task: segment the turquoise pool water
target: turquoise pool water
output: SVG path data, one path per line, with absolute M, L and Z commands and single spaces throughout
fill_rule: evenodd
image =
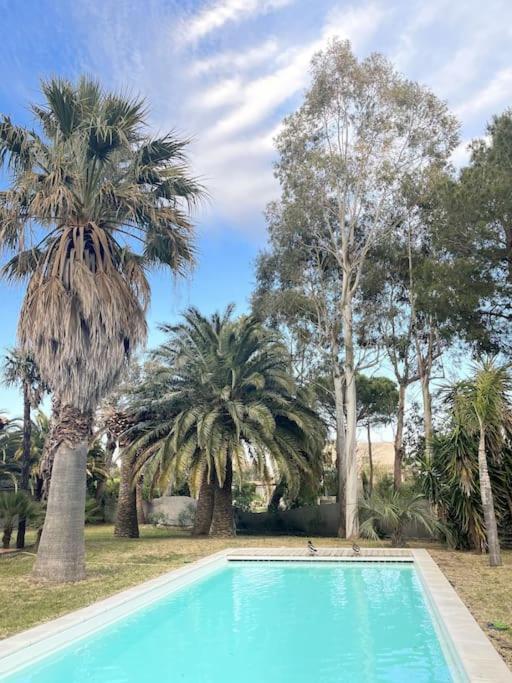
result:
M 438 640 L 414 566 L 404 564 L 247 562 L 234 562 L 114 624 L 7 678 L 8 683 L 212 683 L 335 683 L 344 682 L 443 683 L 453 680 Z

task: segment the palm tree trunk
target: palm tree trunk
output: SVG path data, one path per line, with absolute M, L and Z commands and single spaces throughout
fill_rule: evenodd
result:
M 45 520 L 33 573 L 36 578 L 56 582 L 78 581 L 85 578 L 85 562 L 84 529 L 86 486 L 86 470 L 88 446 L 91 438 L 92 411 L 82 412 L 68 404 L 60 408 L 54 434 L 56 447 L 49 490 L 47 509 Z
M 146 524 L 145 514 L 144 510 L 143 501 L 143 475 L 140 475 L 137 480 L 136 485 L 136 497 L 137 519 L 139 525 Z
M 131 455 L 124 450 L 121 456 L 121 463 L 120 486 L 114 535 L 121 537 L 135 538 L 139 538 L 139 531 L 137 517 L 137 502 L 136 490 L 132 480 L 133 466 L 133 459 Z
M 22 469 L 21 470 L 20 489 L 28 494 L 29 490 L 31 450 L 31 430 L 32 426 L 31 419 L 31 405 L 30 401 L 29 388 L 25 381 L 23 384 L 23 402 L 24 406 L 23 423 Z M 16 544 L 17 549 L 23 549 L 25 545 L 26 518 L 21 515 L 18 521 Z
M 3 532 L 2 541 L 2 548 L 7 550 L 10 546 L 11 539 L 13 528 L 14 527 L 10 524 L 5 524 Z
M 373 458 L 372 450 L 371 433 L 371 426 L 369 418 L 367 421 L 367 432 L 368 446 L 369 468 L 369 495 L 371 495 L 373 490 L 373 481 L 374 477 Z
M 212 522 L 215 496 L 215 485 L 213 478 L 210 480 L 208 476 L 208 468 L 205 467 L 200 488 L 195 515 L 194 524 L 192 532 L 192 536 L 201 536 L 209 534 Z
M 42 487 L 41 500 L 48 500 L 52 470 L 54 459 L 58 445 L 58 436 L 60 409 L 60 401 L 55 397 L 52 398 L 52 413 L 50 421 L 49 431 L 45 440 L 41 461 L 40 470 L 42 481 Z
M 478 454 L 480 491 L 485 523 L 490 566 L 499 566 L 502 564 L 501 560 L 500 547 L 495 513 L 492 489 L 489 475 L 485 444 L 485 429 L 481 423 Z
M 210 535 L 220 537 L 229 537 L 235 535 L 234 518 L 232 500 L 232 481 L 233 475 L 231 458 L 228 457 L 226 465 L 226 471 L 224 483 L 221 488 L 217 483 L 215 487 L 214 505 Z

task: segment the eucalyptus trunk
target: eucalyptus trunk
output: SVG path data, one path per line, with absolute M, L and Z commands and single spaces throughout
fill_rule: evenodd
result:
M 20 483 L 20 489 L 29 494 L 30 471 L 31 449 L 31 433 L 32 429 L 31 416 L 31 406 L 29 388 L 28 384 L 24 381 L 23 386 L 23 404 L 24 408 L 23 421 L 22 465 Z M 26 519 L 25 516 L 20 516 L 17 529 L 16 546 L 19 550 L 25 548 Z
M 232 497 L 232 481 L 233 477 L 232 462 L 229 456 L 226 463 L 226 470 L 224 482 L 221 488 L 217 483 L 215 486 L 214 505 L 210 535 L 218 537 L 230 537 L 235 535 L 235 530 Z
M 485 428 L 480 424 L 480 433 L 478 453 L 480 491 L 485 523 L 490 566 L 498 566 L 502 565 L 499 539 L 491 484 L 488 469 L 485 440 Z
M 33 572 L 34 578 L 56 582 L 77 581 L 85 579 L 85 557 L 84 534 L 87 454 L 91 435 L 92 415 L 91 411 L 83 412 L 69 405 L 65 405 L 60 408 L 54 434 L 56 444 L 49 490 L 46 515 Z
M 402 465 L 404 452 L 403 441 L 405 407 L 406 383 L 399 383 L 399 396 L 397 410 L 397 420 L 396 431 L 394 441 L 394 486 L 396 490 L 401 486 L 402 480 Z
M 373 460 L 372 446 L 371 437 L 371 424 L 369 418 L 367 421 L 367 431 L 368 447 L 369 469 L 369 495 L 371 495 L 373 490 L 374 473 Z
M 337 359 L 334 359 L 335 367 L 333 374 L 335 404 L 336 424 L 336 455 L 338 480 L 337 501 L 339 505 L 339 515 L 337 535 L 340 538 L 344 538 L 346 533 L 345 520 L 345 492 L 346 472 L 345 449 L 345 422 L 344 407 L 343 384 Z
M 357 396 L 356 392 L 352 308 L 350 296 L 349 295 L 343 305 L 343 326 L 345 361 L 345 393 L 346 415 L 345 463 L 346 467 L 345 518 L 346 538 L 357 538 L 359 534 L 358 499 L 358 474 L 356 448 L 357 438 Z
M 197 504 L 192 535 L 195 536 L 205 536 L 209 534 L 212 522 L 215 494 L 215 485 L 212 478 L 208 477 L 208 468 L 205 467 L 202 478 Z
M 137 516 L 137 500 L 136 491 L 133 480 L 133 458 L 125 447 L 121 455 L 121 465 L 119 495 L 114 534 L 119 537 L 135 538 L 139 538 L 139 532 Z
M 430 461 L 432 457 L 433 422 L 432 413 L 432 399 L 430 389 L 430 376 L 428 373 L 424 373 L 420 378 L 421 388 L 422 392 L 423 412 L 425 443 L 425 457 Z

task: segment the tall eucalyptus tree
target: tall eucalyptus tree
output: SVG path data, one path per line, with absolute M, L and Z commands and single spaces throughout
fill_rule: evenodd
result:
M 345 398 L 346 536 L 358 535 L 358 490 L 356 456 L 357 399 L 355 379 L 358 365 L 354 321 L 361 303 L 361 279 L 369 253 L 376 242 L 402 223 L 408 209 L 402 197 L 404 182 L 434 163 L 443 165 L 457 141 L 457 124 L 446 108 L 429 90 L 402 77 L 383 56 L 374 53 L 360 63 L 352 52 L 348 42 L 335 40 L 312 61 L 312 83 L 300 108 L 285 120 L 277 141 L 279 156 L 275 171 L 282 187 L 281 204 L 294 207 L 299 214 L 320 216 L 318 236 L 325 259 L 332 260 L 340 272 L 336 295 L 339 305 L 344 351 L 344 388 Z

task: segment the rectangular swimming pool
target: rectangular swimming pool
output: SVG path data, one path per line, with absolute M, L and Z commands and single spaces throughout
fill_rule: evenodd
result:
M 332 683 L 347 682 L 440 683 L 465 680 L 438 629 L 413 563 L 295 562 L 235 562 L 226 563 L 194 581 L 117 621 L 2 679 L 11 683 L 139 683 L 147 681 L 174 683 Z

